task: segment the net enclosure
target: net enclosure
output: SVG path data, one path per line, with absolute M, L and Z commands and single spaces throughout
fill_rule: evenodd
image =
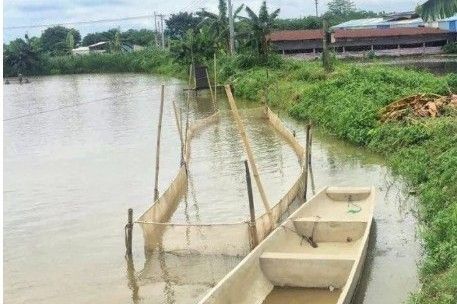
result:
M 214 256 L 218 255 L 238 257 L 247 255 L 257 242 L 261 241 L 273 230 L 283 217 L 287 215 L 290 205 L 303 197 L 305 168 L 305 149 L 298 141 L 290 130 L 286 127 L 278 116 L 266 106 L 252 109 L 275 129 L 291 148 L 298 158 L 300 170 L 299 175 L 290 188 L 271 208 L 255 218 L 255 222 L 250 221 L 248 214 L 245 221 L 229 223 L 174 223 L 169 221 L 176 210 L 181 199 L 186 194 L 188 186 L 188 169 L 190 161 L 190 150 L 192 139 L 202 130 L 217 123 L 221 117 L 219 111 L 205 118 L 199 119 L 190 124 L 185 135 L 187 139 L 184 144 L 184 160 L 175 177 L 169 186 L 155 202 L 135 221 L 142 229 L 144 240 L 145 252 L 151 252 L 172 253 L 180 256 L 185 255 L 209 255 Z M 240 130 L 240 136 L 247 136 L 244 132 Z

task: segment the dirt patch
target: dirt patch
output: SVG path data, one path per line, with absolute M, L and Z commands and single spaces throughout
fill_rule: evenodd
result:
M 428 94 L 419 94 L 406 97 L 394 102 L 382 109 L 380 119 L 382 122 L 406 120 L 407 119 L 417 117 L 436 117 L 441 116 L 445 112 L 446 108 L 452 108 L 457 109 L 457 95 L 441 96 L 442 95 Z

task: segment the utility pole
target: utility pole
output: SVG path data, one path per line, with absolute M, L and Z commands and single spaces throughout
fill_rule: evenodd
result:
M 315 0 L 315 7 L 316 17 L 319 17 L 318 10 L 318 0 Z
M 231 2 L 231 0 L 228 0 L 228 5 L 229 29 L 230 41 L 229 39 L 230 50 L 230 54 L 233 55 L 235 54 L 235 49 L 234 32 L 234 28 L 233 11 L 232 13 L 233 8 Z
M 158 34 L 157 27 L 157 16 L 155 10 L 154 13 L 154 33 L 155 33 L 154 37 L 155 41 L 155 45 L 158 46 L 158 42 L 157 35 Z
M 160 24 L 161 30 L 161 39 L 162 49 L 165 49 L 165 39 L 163 23 L 163 19 L 165 15 L 161 14 L 159 16 L 161 20 L 161 26 Z

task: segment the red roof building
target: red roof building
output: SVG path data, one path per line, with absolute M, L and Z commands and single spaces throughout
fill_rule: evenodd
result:
M 430 47 L 437 48 L 451 41 L 457 41 L 457 33 L 454 33 L 440 29 L 424 27 L 417 27 L 415 28 L 397 28 L 375 29 L 341 29 L 333 31 L 333 40 L 331 46 L 337 52 L 356 52 L 374 50 L 372 51 L 395 49 L 394 50 L 420 48 L 425 49 Z M 313 53 L 320 52 L 322 48 L 323 30 L 293 30 L 291 31 L 277 31 L 270 34 L 269 39 L 278 52 L 285 54 L 290 53 Z

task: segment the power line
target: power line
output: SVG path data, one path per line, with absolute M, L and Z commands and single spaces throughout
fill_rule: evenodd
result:
M 148 19 L 154 17 L 154 15 L 143 15 L 141 16 L 136 16 L 120 18 L 104 19 L 94 20 L 84 21 L 66 22 L 50 24 L 46 24 L 30 25 L 20 26 L 4 27 L 4 30 L 21 29 L 36 28 L 49 27 L 61 25 L 61 26 L 66 25 L 79 25 L 83 24 L 102 23 L 112 22 L 119 21 L 124 21 L 142 19 Z

